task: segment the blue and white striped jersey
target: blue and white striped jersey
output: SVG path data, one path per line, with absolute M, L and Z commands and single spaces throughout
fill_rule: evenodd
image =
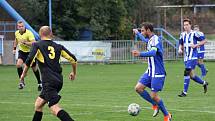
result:
M 205 51 L 205 49 L 204 44 L 202 45 L 198 48 L 197 49 L 198 53 L 204 53 Z M 204 33 L 199 31 L 200 32 L 198 32 L 201 37 L 205 39 Z
M 166 73 L 164 66 L 163 57 L 163 49 L 161 41 L 157 35 L 154 35 L 150 38 L 149 39 L 147 43 L 147 49 L 148 51 L 152 50 L 153 47 L 157 48 L 157 51 L 155 56 L 148 57 L 148 67 L 147 72 L 150 77 L 165 77 Z
M 194 31 L 192 29 L 190 33 L 184 32 L 181 33 L 179 41 L 179 44 L 184 46 L 184 61 L 192 60 L 197 59 L 197 56 L 198 52 L 197 48 L 193 48 L 192 49 L 191 44 L 197 44 L 198 41 L 201 41 L 205 39 L 204 34 L 203 34 L 200 32 Z

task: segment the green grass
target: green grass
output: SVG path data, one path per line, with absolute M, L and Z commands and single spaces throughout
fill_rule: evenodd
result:
M 206 34 L 206 39 L 211 41 L 215 41 L 215 34 Z
M 137 81 L 146 68 L 147 64 L 117 64 L 113 65 L 79 65 L 77 78 L 74 82 L 70 82 L 67 78 L 71 66 L 67 65 L 63 65 L 64 71 L 64 86 L 61 92 L 62 98 L 60 105 L 67 111 L 78 121 L 156 121 L 163 121 L 163 116 L 161 112 L 156 118 L 152 118 L 152 112 L 150 104 L 143 100 L 135 93 L 134 88 Z M 215 83 L 214 79 L 215 71 L 214 73 L 215 67 L 213 62 L 207 62 L 206 64 L 209 72 L 206 78 L 210 84 L 209 87 L 209 91 L 207 94 L 203 94 L 203 87 L 191 81 L 188 97 L 180 98 L 177 96 L 181 91 L 183 87 L 183 62 L 167 62 L 166 64 L 167 76 L 164 89 L 159 93 L 168 109 L 173 115 L 173 121 L 215 121 L 215 108 L 214 104 L 215 96 Z M 34 101 L 38 94 L 35 77 L 30 69 L 26 79 L 27 87 L 23 90 L 18 90 L 17 88 L 18 80 L 15 66 L 0 66 L 0 116 L 0 121 L 31 121 L 34 111 Z M 134 117 L 127 114 L 127 106 L 134 102 L 140 104 L 142 110 L 138 116 Z M 47 106 L 44 106 L 44 114 L 43 121 L 58 121 L 58 119 L 51 114 Z M 195 70 L 199 73 L 199 69 Z

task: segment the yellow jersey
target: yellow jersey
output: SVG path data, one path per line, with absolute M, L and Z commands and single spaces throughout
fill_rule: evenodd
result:
M 18 29 L 15 33 L 15 40 L 18 44 L 19 51 L 20 50 L 24 52 L 30 52 L 30 49 L 31 47 L 27 45 L 20 43 L 23 41 L 30 42 L 34 42 L 35 40 L 35 38 L 33 34 L 30 30 L 26 29 L 26 30 L 22 35 L 19 31 Z

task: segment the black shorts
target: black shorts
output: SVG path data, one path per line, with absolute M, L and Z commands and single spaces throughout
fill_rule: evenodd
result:
M 29 52 L 24 52 L 20 50 L 18 52 L 18 59 L 22 59 L 23 61 L 24 62 L 25 62 L 29 54 Z M 32 67 L 35 67 L 36 66 L 36 62 L 33 62 Z
M 43 85 L 43 88 L 39 96 L 40 97 L 46 101 L 47 101 L 49 107 L 50 107 L 56 104 L 60 101 L 61 97 L 58 93 L 59 93 L 62 88 L 63 84 L 64 83 L 58 82 L 54 82 L 56 83 L 45 83 L 41 84 Z

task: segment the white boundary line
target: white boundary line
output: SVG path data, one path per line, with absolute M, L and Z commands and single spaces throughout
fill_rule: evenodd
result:
M 125 108 L 127 109 L 127 106 L 123 106 L 115 105 L 112 106 L 108 105 L 101 105 L 85 104 L 66 104 L 68 103 L 64 104 L 66 103 L 60 105 L 66 105 L 64 106 L 69 105 L 76 106 L 80 106 L 87 107 L 85 106 L 92 107 L 105 107 L 120 108 Z M 196 110 L 190 110 L 176 109 L 172 109 L 168 108 L 168 110 L 170 110 L 180 112 L 191 112 L 200 113 L 204 113 L 215 114 L 215 111 L 211 111 L 207 110 L 206 111 Z M 19 104 L 24 105 L 30 105 L 34 106 L 34 103 L 20 102 L 21 103 L 15 102 L 0 102 L 0 104 L 16 104 L 21 105 Z M 117 110 L 118 111 L 114 110 L 116 111 L 103 111 L 106 112 L 127 112 L 127 110 Z M 150 109 L 151 111 L 151 107 L 140 107 L 143 109 Z M 83 114 L 78 114 L 76 115 L 81 115 L 85 114 L 89 115 L 91 113 L 81 113 Z

